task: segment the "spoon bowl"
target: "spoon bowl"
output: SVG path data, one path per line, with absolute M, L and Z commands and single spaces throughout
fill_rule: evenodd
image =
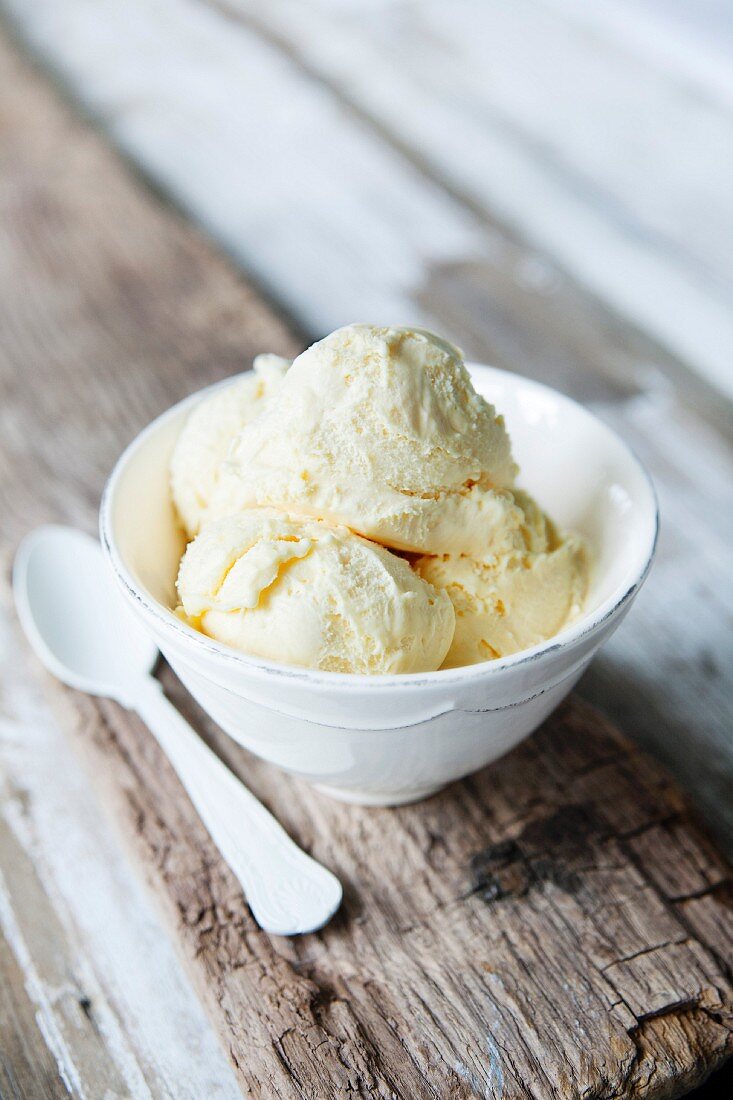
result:
M 61 681 L 74 688 L 90 694 L 112 698 L 126 706 L 131 706 L 131 685 L 151 672 L 158 658 L 159 651 L 147 632 L 129 611 L 109 582 L 105 564 L 96 541 L 81 531 L 61 526 L 49 525 L 36 529 L 21 544 L 14 563 L 13 584 L 17 613 L 26 634 L 45 665 Z

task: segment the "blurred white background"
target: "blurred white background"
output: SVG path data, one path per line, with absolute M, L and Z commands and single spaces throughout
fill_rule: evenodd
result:
M 719 393 L 733 395 L 730 349 L 733 342 L 733 99 L 733 7 L 721 0 L 394 0 L 36 0 L 1 0 L 26 38 L 52 63 L 74 94 L 160 186 L 214 235 L 310 333 L 318 334 L 352 319 L 423 319 L 463 342 L 470 354 L 517 367 L 527 338 L 503 339 L 494 283 L 510 269 L 516 282 L 552 295 L 558 276 L 655 344 L 634 370 L 671 377 L 714 407 Z M 528 372 L 547 371 L 528 351 Z

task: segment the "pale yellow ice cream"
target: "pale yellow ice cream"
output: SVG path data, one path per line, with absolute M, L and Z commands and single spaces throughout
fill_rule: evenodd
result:
M 405 560 L 345 529 L 267 509 L 253 509 L 206 524 L 183 556 L 178 579 L 178 590 L 185 614 L 204 633 L 224 643 L 262 658 L 329 671 L 365 673 L 408 673 L 438 669 L 448 651 L 453 635 L 455 616 L 449 597 L 418 576 Z
M 586 594 L 588 567 L 586 551 L 582 540 L 576 535 L 560 536 L 550 521 L 526 494 L 517 493 L 517 501 L 523 507 L 526 521 L 523 527 L 525 549 L 478 560 L 465 555 L 449 555 L 419 558 L 413 565 L 420 576 L 448 593 L 455 609 L 456 623 L 454 637 L 443 667 L 452 668 L 507 656 L 535 645 L 553 636 L 578 614 Z
M 242 431 L 231 455 L 237 478 L 229 478 L 212 494 L 210 515 L 224 515 L 252 506 L 269 506 L 347 526 L 366 537 L 393 548 L 422 553 L 507 551 L 521 545 L 519 530 L 523 519 L 509 491 L 516 472 L 503 419 L 473 388 L 459 350 L 441 339 L 421 330 L 354 325 L 336 331 L 297 357 L 268 407 Z
M 186 532 L 190 538 L 199 531 L 213 495 L 217 490 L 226 498 L 225 484 L 231 472 L 226 463 L 231 446 L 244 426 L 262 411 L 266 403 L 279 388 L 291 361 L 272 354 L 256 356 L 253 370 L 231 384 L 223 387 L 198 404 L 188 418 L 175 446 L 170 465 L 172 494 L 177 511 Z
M 174 500 L 188 535 L 196 535 L 181 563 L 178 588 L 185 614 L 203 633 L 262 658 L 333 671 L 378 673 L 413 672 L 466 665 L 510 655 L 553 636 L 578 614 L 586 594 L 589 566 L 582 538 L 558 532 L 536 503 L 514 484 L 517 471 L 502 416 L 475 391 L 458 349 L 424 330 L 351 325 L 310 347 L 292 363 L 269 356 L 258 357 L 255 372 L 197 405 L 184 428 L 170 464 Z

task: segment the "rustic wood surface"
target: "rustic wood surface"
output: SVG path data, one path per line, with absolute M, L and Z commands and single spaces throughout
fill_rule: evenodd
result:
M 99 489 L 117 452 L 145 422 L 179 396 L 237 369 L 259 350 L 294 351 L 305 336 L 285 327 L 194 232 L 135 184 L 101 142 L 61 107 L 36 76 L 4 47 L 0 60 L 3 226 L 0 364 L 3 662 L 2 767 L 6 781 L 0 849 L 1 1096 L 54 1096 L 236 1096 L 240 1089 L 262 1096 L 633 1096 L 679 1096 L 730 1052 L 730 890 L 721 861 L 693 826 L 675 788 L 595 715 L 576 702 L 511 758 L 422 806 L 387 813 L 337 806 L 245 756 L 207 724 L 168 675 L 165 682 L 176 700 L 301 841 L 340 874 L 348 889 L 343 913 L 326 933 L 289 944 L 260 934 L 150 737 L 114 706 L 93 704 L 44 680 L 48 701 L 68 728 L 163 909 L 165 920 L 237 1069 L 237 1080 L 218 1060 L 194 1000 L 121 866 L 98 813 L 23 670 L 30 663 L 11 623 L 7 576 L 14 545 L 35 522 L 61 518 L 93 531 Z M 472 258 L 468 230 L 450 244 L 469 259 L 429 262 L 430 278 L 400 300 L 390 288 L 389 310 L 420 308 L 485 358 L 542 375 L 587 399 L 632 440 L 656 475 L 668 521 L 655 574 L 630 622 L 581 686 L 681 774 L 724 839 L 731 839 L 730 690 L 724 675 L 731 630 L 719 607 L 727 590 L 725 494 L 730 494 L 731 451 L 657 383 L 664 371 L 680 377 L 680 362 L 646 334 L 628 327 L 501 226 L 492 227 L 493 249 Z M 423 194 L 423 217 L 448 217 L 446 203 L 414 179 L 404 202 Z M 176 1010 L 168 1029 L 158 1006 Z
M 44 680 L 49 702 L 72 738 L 160 903 L 167 923 L 230 1056 L 241 1090 L 262 1096 L 679 1096 L 731 1053 L 731 896 L 726 867 L 698 830 L 670 780 L 579 700 L 507 760 L 418 807 L 379 812 L 337 805 L 251 759 L 216 732 L 167 673 L 165 683 L 174 699 L 305 846 L 335 869 L 346 885 L 345 910 L 325 933 L 290 942 L 271 939 L 255 929 L 242 898 L 149 735 L 113 705 L 94 703 Z M 58 104 L 41 80 L 2 47 L 1 203 L 3 208 L 0 485 L 3 585 L 17 538 L 39 521 L 61 519 L 93 530 L 99 490 L 114 457 L 134 432 L 171 401 L 239 367 L 259 350 L 293 351 L 302 343 L 192 230 L 135 182 L 99 139 Z M 633 365 L 667 355 L 640 333 L 617 327 L 591 298 L 560 278 L 551 295 L 508 277 L 528 255 L 509 239 L 494 267 L 466 262 L 435 273 L 430 293 L 431 316 L 447 315 L 519 367 L 528 334 L 547 324 L 547 360 L 560 372 L 573 320 L 572 362 L 587 361 L 586 394 L 640 446 L 675 508 L 657 572 L 666 586 L 693 562 L 689 523 L 703 524 L 707 593 L 700 568 L 673 603 L 640 605 L 622 646 L 598 663 L 584 690 L 626 714 L 629 728 L 665 752 L 730 838 L 724 745 L 730 714 L 721 661 L 727 638 L 717 602 L 725 579 L 724 532 L 712 524 L 698 496 L 704 483 L 710 508 L 724 500 L 730 459 L 726 445 L 669 396 L 659 405 L 640 386 Z M 11 741 L 26 730 L 8 721 L 3 761 L 8 787 L 3 866 L 2 1013 L 9 1020 L 0 1083 L 10 1096 L 61 1095 L 66 1084 L 80 1095 L 235 1095 L 233 1081 L 205 1049 L 210 1078 L 190 1083 L 185 1041 L 166 1078 L 134 1037 L 113 1035 L 129 1018 L 100 974 L 87 972 L 77 958 L 72 976 L 44 946 L 69 940 L 35 868 L 18 853 L 26 831 L 40 828 L 48 784 L 70 782 L 61 769 L 25 773 Z M 7 641 L 4 706 L 20 680 L 15 635 Z M 493 317 L 467 311 L 467 290 L 498 303 Z M 689 715 L 689 751 L 675 742 Z M 528 339 L 529 370 L 541 364 Z
M 733 263 L 727 243 L 733 228 L 733 171 L 728 153 L 733 137 L 733 98 L 727 54 L 728 88 L 700 78 L 715 72 L 714 56 L 694 74 L 659 55 L 669 21 L 620 38 L 617 29 L 636 25 L 628 9 L 608 28 L 599 7 L 570 0 L 452 0 L 267 0 L 106 0 L 92 5 L 70 0 L 0 0 L 21 31 L 128 153 L 274 292 L 314 332 L 324 332 L 355 316 L 402 320 L 413 315 L 444 268 L 466 260 L 501 269 L 504 242 L 515 233 L 531 247 L 513 277 L 536 290 L 550 290 L 559 270 L 620 318 L 647 333 L 665 353 L 663 379 L 672 377 L 709 408 L 732 409 L 733 381 L 728 350 L 733 340 Z M 473 352 L 484 354 L 486 345 L 463 320 L 451 329 Z M 725 14 L 698 2 L 700 26 L 725 31 Z M 659 351 L 644 363 L 645 374 L 655 376 Z M 696 37 L 688 30 L 681 38 L 691 58 Z

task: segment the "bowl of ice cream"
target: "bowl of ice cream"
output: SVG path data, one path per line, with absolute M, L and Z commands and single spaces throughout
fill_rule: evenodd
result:
M 651 565 L 657 530 L 657 506 L 648 475 L 623 441 L 585 408 L 539 383 L 482 365 L 463 365 L 456 348 L 420 331 L 349 326 L 304 352 L 291 366 L 273 356 L 260 359 L 257 370 L 208 388 L 162 414 L 130 444 L 113 470 L 101 508 L 101 538 L 111 570 L 129 605 L 142 619 L 176 673 L 211 717 L 239 744 L 338 797 L 365 804 L 389 805 L 416 800 L 500 757 L 535 729 L 569 691 L 629 608 Z

